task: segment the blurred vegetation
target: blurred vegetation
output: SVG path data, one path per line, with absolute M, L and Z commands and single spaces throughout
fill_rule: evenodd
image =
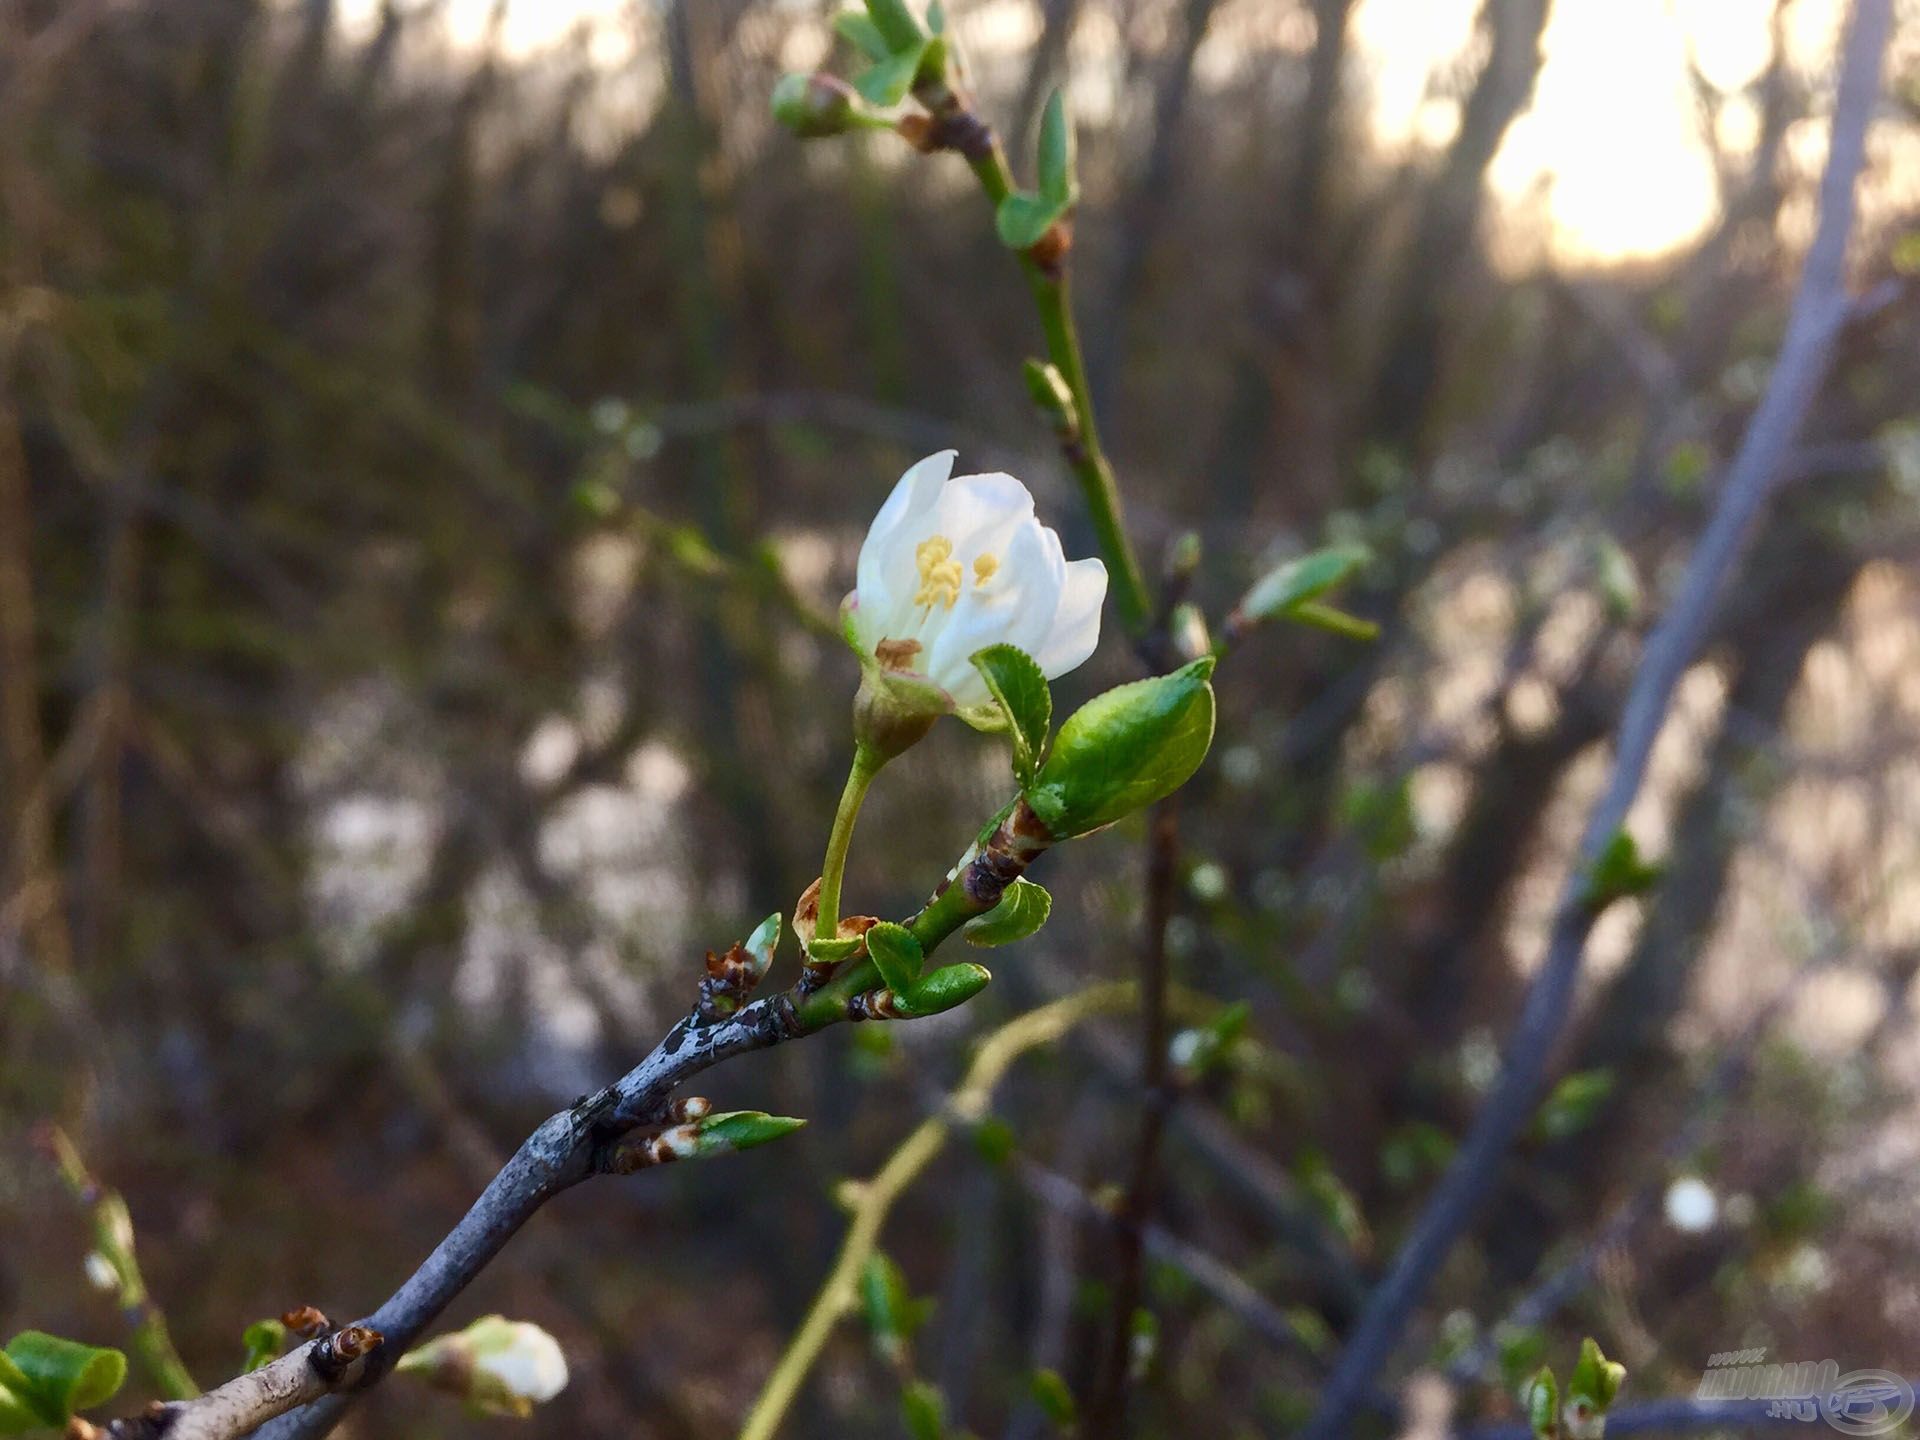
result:
M 237 1370 L 246 1321 L 303 1303 L 359 1314 L 415 1265 L 535 1119 L 630 1062 L 683 1007 L 701 958 L 811 881 L 845 764 L 853 666 L 829 625 L 866 520 L 906 462 L 944 445 L 1027 479 L 1077 555 L 1092 543 L 1017 361 L 1037 348 L 1026 298 L 958 164 L 878 138 L 802 149 L 766 113 L 775 78 L 829 33 L 815 6 L 702 0 L 634 7 L 632 58 L 601 64 L 587 37 L 524 60 L 445 43 L 436 6 L 388 4 L 356 30 L 325 0 L 14 0 L 0 32 L 0 1235 L 0 1325 L 124 1343 L 111 1301 L 86 1285 L 87 1217 L 24 1136 L 54 1118 L 132 1210 L 146 1284 L 196 1374 Z M 1181 982 L 1246 1008 L 1194 1067 L 1173 1126 L 1160 1218 L 1285 1314 L 1288 1345 L 1156 1253 L 1140 1433 L 1273 1434 L 1303 1415 L 1331 1350 L 1486 1086 L 1639 639 L 1699 519 L 1777 342 L 1811 178 L 1790 141 L 1825 105 L 1824 74 L 1783 44 L 1744 96 L 1700 95 L 1754 107 L 1753 145 L 1716 156 L 1721 219 L 1684 253 L 1613 272 L 1492 264 L 1487 168 L 1535 83 L 1548 0 L 1486 0 L 1475 45 L 1444 70 L 1458 131 L 1405 157 L 1371 149 L 1347 0 L 1043 0 L 1030 47 L 978 49 L 979 101 L 1009 137 L 1030 136 L 1078 25 L 1112 29 L 1113 116 L 1082 128 L 1077 298 L 1114 462 L 1150 562 L 1195 531 L 1206 549 L 1198 597 L 1216 614 L 1288 552 L 1363 541 L 1375 557 L 1342 602 L 1383 627 L 1373 646 L 1291 626 L 1253 634 L 1221 689 L 1220 744 L 1192 786 L 1172 955 Z M 1468 1411 L 1515 1416 L 1524 1375 L 1596 1333 L 1645 1395 L 1691 1391 L 1715 1350 L 1915 1369 L 1910 1200 L 1915 788 L 1920 307 L 1899 269 L 1920 219 L 1889 177 L 1914 140 L 1920 30 L 1906 16 L 1858 263 L 1872 305 L 1851 329 L 1779 505 L 1663 740 L 1645 817 L 1660 883 L 1608 924 L 1566 1073 L 1408 1347 L 1423 1363 L 1493 1353 Z M 841 1239 L 836 1180 L 877 1171 L 992 1018 L 1131 968 L 1137 852 L 1124 828 L 1051 866 L 1054 918 L 951 1023 L 839 1031 L 717 1075 L 715 1100 L 812 1118 L 780 1151 L 592 1187 L 543 1213 L 450 1317 L 525 1316 L 562 1338 L 576 1383 L 531 1423 L 543 1434 L 727 1435 L 812 1300 Z M 1100 1023 L 1009 1076 L 978 1146 L 949 1145 L 897 1207 L 883 1289 L 914 1298 L 911 1370 L 841 1328 L 785 1434 L 901 1434 L 899 1370 L 978 1434 L 1040 1435 L 1097 1359 L 1103 1227 L 1029 1181 L 1034 1165 L 1097 1198 L 1121 1176 L 1136 1096 L 1126 1030 Z M 848 878 L 861 910 L 909 910 L 999 797 L 1003 757 L 948 725 L 878 785 Z M 1491 1329 L 1519 1295 L 1606 1238 L 1545 1336 Z M 415 1393 L 368 1405 L 357 1434 L 467 1434 L 474 1422 Z M 1721 1212 L 1704 1235 L 1663 1224 L 1657 1195 L 1682 1170 L 1709 1178 Z M 1132 672 L 1110 642 L 1062 704 Z M 1239 64 L 1200 73 L 1202 43 L 1237 47 Z M 963 45 L 992 9 L 952 6 Z

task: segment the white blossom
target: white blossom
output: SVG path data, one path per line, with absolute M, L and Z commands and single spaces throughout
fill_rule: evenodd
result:
M 931 455 L 906 471 L 876 516 L 859 554 L 856 586 L 844 606 L 849 640 L 864 657 L 885 671 L 932 683 L 961 711 L 991 703 L 990 691 L 970 661 L 975 653 L 997 643 L 1013 644 L 1030 655 L 1050 679 L 1082 665 L 1095 649 L 1108 576 L 1100 559 L 1066 560 L 1057 533 L 1036 520 L 1032 496 L 1021 482 L 1004 472 L 950 477 L 956 451 Z

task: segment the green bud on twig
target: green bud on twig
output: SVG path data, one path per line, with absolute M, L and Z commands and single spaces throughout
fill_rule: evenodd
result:
M 1527 1383 L 1524 1400 L 1529 1426 L 1536 1440 L 1558 1440 L 1558 1388 L 1552 1369 L 1543 1365 Z
M 886 122 L 865 109 L 859 92 L 842 80 L 824 73 L 805 74 L 791 73 L 782 77 L 772 92 L 772 110 L 777 121 L 799 138 L 808 139 L 833 137 L 860 128 L 886 128 Z
M 1067 719 L 1056 739 L 1051 753 L 1025 794 L 1030 806 L 1055 840 L 1082 835 L 1114 823 L 1171 793 L 1189 778 L 1207 754 L 1214 728 L 1214 697 L 1208 680 L 1215 662 L 1205 656 L 1166 675 L 1117 687 L 1094 699 Z

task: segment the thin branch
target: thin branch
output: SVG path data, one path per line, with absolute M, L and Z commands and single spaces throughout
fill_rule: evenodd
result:
M 840 1320 L 855 1306 L 859 1276 L 878 1244 L 882 1228 L 895 1203 L 944 1148 L 956 1124 L 975 1124 L 984 1114 L 993 1090 L 1014 1060 L 1030 1049 L 1051 1043 L 1084 1019 L 1129 1008 L 1135 1003 L 1135 987 L 1123 982 L 1093 988 L 1029 1011 L 986 1037 L 962 1082 L 943 1109 L 920 1123 L 869 1182 L 859 1185 L 847 1236 L 809 1311 L 762 1388 L 740 1431 L 740 1440 L 772 1440 Z
M 1843 58 L 1817 229 L 1795 296 L 1779 361 L 1724 481 L 1716 507 L 1669 609 L 1648 640 L 1626 701 L 1610 779 L 1592 813 L 1551 929 L 1548 953 L 1530 989 L 1496 1086 L 1353 1331 L 1305 1434 L 1306 1440 L 1331 1440 L 1344 1435 L 1440 1266 L 1498 1175 L 1501 1160 L 1527 1122 L 1570 1013 L 1587 940 L 1598 915 L 1583 899 L 1588 869 L 1628 815 L 1678 682 L 1709 632 L 1719 598 L 1784 470 L 1782 464 L 1829 369 L 1834 343 L 1852 308 L 1843 276 L 1857 178 L 1864 165 L 1866 131 L 1875 105 L 1890 22 L 1890 0 L 1856 0 Z
M 134 1232 L 127 1207 L 121 1195 L 104 1187 L 89 1173 L 79 1152 L 62 1129 L 49 1125 L 36 1136 L 74 1200 L 86 1210 L 96 1251 L 113 1271 L 113 1295 L 129 1328 L 134 1351 L 156 1388 L 170 1400 L 187 1400 L 201 1392 L 173 1344 L 164 1313 L 150 1297 L 135 1254 Z
M 383 1343 L 383 1335 L 363 1326 L 350 1326 L 304 1344 L 259 1369 L 247 1372 L 204 1394 L 177 1403 L 155 1402 L 142 1416 L 112 1421 L 103 1428 L 78 1419 L 68 1429 L 69 1440 L 217 1440 L 249 1435 L 278 1416 L 338 1392 L 374 1356 L 392 1353 L 397 1348 Z

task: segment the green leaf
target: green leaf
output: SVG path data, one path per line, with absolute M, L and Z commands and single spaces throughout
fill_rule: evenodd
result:
M 1177 1067 L 1196 1077 L 1207 1075 L 1218 1065 L 1231 1045 L 1245 1030 L 1251 1019 L 1251 1007 L 1246 1001 L 1239 1001 L 1225 1007 L 1208 1024 L 1181 1032 L 1170 1043 L 1170 1055 Z
M 4 1349 L 5 1364 L 0 1366 L 0 1430 L 14 1434 L 43 1425 L 61 1428 L 76 1412 L 104 1402 L 117 1392 L 126 1378 L 127 1361 L 122 1351 L 91 1346 L 31 1329 L 17 1334 Z
M 1063 209 L 1077 202 L 1076 153 L 1074 128 L 1066 110 L 1063 90 L 1056 88 L 1047 102 L 1039 131 L 1038 164 L 1039 193 L 1044 199 Z
M 1617 1396 L 1627 1375 L 1624 1365 L 1606 1359 L 1593 1337 L 1586 1337 L 1582 1343 L 1580 1357 L 1568 1381 L 1567 1392 L 1569 1406 L 1584 1402 L 1600 1415 L 1604 1415 Z
M 1016 1146 L 1016 1136 L 1007 1122 L 997 1116 L 987 1116 L 973 1129 L 972 1139 L 975 1150 L 987 1164 L 997 1167 L 1005 1165 L 1012 1155 Z
M 1589 1127 L 1598 1115 L 1614 1086 L 1613 1073 L 1607 1069 L 1590 1069 L 1569 1074 L 1560 1081 L 1542 1104 L 1535 1123 L 1536 1134 L 1549 1140 L 1566 1139 Z
M 835 963 L 845 960 L 858 952 L 864 942 L 861 936 L 832 938 L 816 937 L 807 947 L 808 955 L 812 960 L 823 963 Z
M 1582 902 L 1588 910 L 1597 914 L 1616 901 L 1645 893 L 1657 883 L 1663 873 L 1660 866 L 1643 861 L 1632 835 L 1622 828 L 1613 834 L 1589 868 L 1582 894 Z
M 985 648 L 971 656 L 971 663 L 980 671 L 1002 715 L 1012 748 L 1013 771 L 1023 787 L 1030 785 L 1044 754 L 1050 730 L 1052 706 L 1049 685 L 1037 662 L 1019 647 L 1003 643 Z
M 875 1252 L 863 1267 L 860 1282 L 860 1294 L 867 1322 L 884 1359 L 895 1362 L 904 1354 L 904 1345 L 926 1324 L 932 1313 L 932 1301 L 914 1299 L 903 1273 L 887 1254 Z
M 1552 1370 L 1543 1365 L 1528 1383 L 1524 1399 L 1530 1428 L 1537 1440 L 1556 1440 L 1558 1433 L 1558 1389 Z
M 898 995 L 909 991 L 919 981 L 924 961 L 923 948 L 911 932 L 899 924 L 883 921 L 872 926 L 865 935 L 868 953 L 877 967 L 886 986 Z
M 1024 190 L 1017 190 L 1005 196 L 996 209 L 996 230 L 1004 246 L 1022 253 L 1037 244 L 1063 215 L 1068 207 L 1063 203 Z
M 884 108 L 900 104 L 911 89 L 923 59 L 927 42 L 922 40 L 877 62 L 854 79 L 854 87 L 868 102 Z
M 1030 357 L 1023 362 L 1023 375 L 1029 395 L 1036 407 L 1061 431 L 1077 428 L 1073 394 L 1056 366 Z
M 747 938 L 743 947 L 753 959 L 756 982 L 764 977 L 771 965 L 782 935 L 782 916 L 778 911 L 764 919 Z
M 1632 558 L 1611 534 L 1602 534 L 1596 542 L 1596 566 L 1599 582 L 1609 612 L 1617 622 L 1631 621 L 1641 610 L 1643 594 L 1636 566 Z
M 698 1133 L 696 1155 L 701 1157 L 753 1148 L 778 1139 L 804 1126 L 807 1122 L 801 1118 L 772 1115 L 761 1111 L 713 1112 L 695 1123 Z
M 936 969 L 919 981 L 907 992 L 895 992 L 896 1006 L 904 1016 L 916 1018 L 937 1014 L 964 1003 L 982 990 L 991 980 L 991 972 L 979 964 L 961 963 Z
M 913 1440 L 942 1440 L 946 1433 L 946 1406 L 943 1394 L 938 1388 L 925 1380 L 915 1379 L 904 1387 L 902 1393 L 902 1414 L 908 1433 Z
M 1055 1426 L 1063 1428 L 1077 1424 L 1077 1405 L 1073 1395 L 1065 1380 L 1057 1371 L 1050 1369 L 1036 1369 L 1029 1378 L 1029 1394 L 1045 1415 Z
M 287 1333 L 285 1325 L 277 1319 L 262 1319 L 248 1326 L 242 1336 L 245 1353 L 242 1372 L 252 1372 L 278 1357 L 285 1344 Z
M 1208 681 L 1215 661 L 1204 656 L 1169 674 L 1112 689 L 1077 710 L 1062 726 L 1050 754 L 1026 794 L 1030 806 L 1056 839 L 1065 839 L 1105 827 L 1171 793 L 1190 777 L 1207 754 L 1214 728 L 1214 696 Z
M 1051 896 L 1040 884 L 1019 878 L 1004 892 L 1000 901 L 994 908 L 966 925 L 961 932 L 968 943 L 983 947 L 993 947 L 1012 943 L 1035 933 L 1048 919 L 1051 907 Z
M 1286 612 L 1286 618 L 1305 625 L 1355 640 L 1368 641 L 1376 639 L 1379 633 L 1379 624 L 1352 615 L 1333 607 L 1313 602 L 1305 602 Z
M 924 43 L 926 35 L 904 0 L 867 0 L 867 10 L 878 33 L 883 37 L 889 53 L 896 54 Z
M 1282 563 L 1255 582 L 1235 609 L 1242 620 L 1265 620 L 1280 617 L 1296 618 L 1298 609 L 1341 584 L 1371 559 L 1371 553 L 1364 545 L 1352 544 L 1326 547 Z
M 833 23 L 835 31 L 871 61 L 882 61 L 892 54 L 891 48 L 871 18 L 861 11 L 849 10 L 835 16 Z

